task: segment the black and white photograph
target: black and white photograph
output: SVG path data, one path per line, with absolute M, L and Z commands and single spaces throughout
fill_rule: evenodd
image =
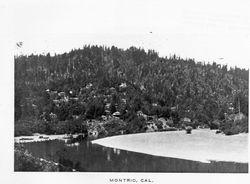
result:
M 201 174 L 228 177 L 232 175 L 246 177 L 249 172 L 248 165 L 249 153 L 248 149 L 249 75 L 250 49 L 250 2 L 246 0 L 239 1 L 213 0 L 209 1 L 187 0 L 164 0 L 75 0 L 69 1 L 16 0 L 2 3 L 0 7 L 8 16 L 8 30 L 2 34 L 11 46 L 11 60 L 8 65 L 8 75 L 11 79 L 10 105 L 2 108 L 3 116 L 9 116 L 3 122 L 10 125 L 8 134 L 14 144 L 9 155 L 13 174 L 21 178 L 23 183 L 29 183 L 28 174 L 37 176 L 33 183 L 42 182 L 44 174 L 55 173 L 58 179 L 70 173 L 71 177 L 78 176 L 88 178 L 77 183 L 93 183 L 102 177 L 106 177 L 98 183 L 159 183 L 161 178 L 166 182 L 166 178 L 173 176 L 167 183 L 173 183 L 175 178 L 190 175 L 195 178 Z M 192 183 L 190 178 L 180 183 Z M 9 89 L 4 82 L 3 89 Z M 50 183 L 58 183 L 51 178 Z M 7 112 L 7 107 L 12 110 Z

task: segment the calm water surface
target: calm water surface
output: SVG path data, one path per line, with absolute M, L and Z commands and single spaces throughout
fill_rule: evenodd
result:
M 248 164 L 237 163 L 231 162 L 221 162 L 201 163 L 201 162 L 172 158 L 155 156 L 127 151 L 118 149 L 104 147 L 96 144 L 92 144 L 90 141 L 86 140 L 72 144 L 66 144 L 65 141 L 59 140 L 55 140 L 51 141 L 26 143 L 24 145 L 28 150 L 29 152 L 38 157 L 43 158 L 57 162 L 75 169 L 78 171 L 87 172 L 221 172 L 231 173 L 234 172 L 248 172 Z

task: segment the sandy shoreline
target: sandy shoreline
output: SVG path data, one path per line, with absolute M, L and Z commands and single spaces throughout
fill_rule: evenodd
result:
M 207 129 L 201 129 L 197 130 L 193 130 L 191 134 L 186 134 L 185 131 L 165 132 L 160 132 L 146 133 L 123 135 L 116 136 L 99 139 L 92 141 L 92 143 L 97 144 L 108 147 L 121 149 L 124 150 L 148 154 L 158 156 L 170 157 L 191 160 L 207 163 L 211 161 L 224 161 L 231 162 L 248 163 L 248 134 L 241 134 L 230 136 L 226 136 L 222 134 L 215 134 L 215 132 Z
M 69 136 L 71 135 L 64 134 L 56 135 L 52 135 L 40 134 L 36 133 L 31 136 L 22 136 L 14 137 L 14 142 L 17 143 L 21 143 L 38 142 L 54 140 L 62 140 L 69 139 Z M 75 138 L 80 134 L 73 134 L 72 137 Z

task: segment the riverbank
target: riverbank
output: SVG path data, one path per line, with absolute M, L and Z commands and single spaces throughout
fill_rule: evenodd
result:
M 192 134 L 188 134 L 184 131 L 164 132 L 141 133 L 137 134 L 122 135 L 110 137 L 99 139 L 92 141 L 92 143 L 101 145 L 107 147 L 115 148 L 124 150 L 142 153 L 158 156 L 170 157 L 191 160 L 198 161 L 206 163 L 213 161 L 224 161 L 231 162 L 248 163 L 248 134 L 244 133 L 236 135 L 228 136 L 221 134 L 216 134 L 214 130 L 204 129 L 199 129 L 197 130 L 193 130 Z
M 22 145 L 17 145 L 19 146 L 15 146 L 14 153 L 14 171 L 44 171 L 48 172 L 63 171 L 76 171 L 70 167 L 67 167 L 59 163 L 52 161 L 47 160 L 43 158 L 35 157 L 26 150 Z

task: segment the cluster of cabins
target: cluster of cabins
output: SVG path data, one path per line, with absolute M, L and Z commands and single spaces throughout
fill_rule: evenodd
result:
M 155 117 L 157 116 L 149 116 L 145 114 L 141 111 L 138 111 L 137 114 L 138 117 L 140 117 L 144 118 L 146 123 L 145 126 L 145 132 L 165 131 L 171 131 L 178 130 L 178 128 L 174 127 L 174 123 L 172 119 L 173 118 L 166 119 L 162 117 L 160 118 Z M 118 119 L 119 119 L 120 115 L 120 113 L 119 112 L 115 112 L 110 116 L 109 117 L 103 116 L 103 118 L 101 121 L 97 120 L 87 120 L 88 130 L 88 136 L 91 137 L 96 138 L 98 137 L 100 132 L 103 131 L 105 131 L 105 129 L 103 129 L 103 124 L 111 120 Z M 187 126 L 193 124 L 193 122 L 188 118 L 184 118 L 180 121 Z M 122 131 L 118 134 L 123 134 L 123 131 Z
M 118 111 L 117 111 L 111 114 L 110 111 L 110 107 L 111 103 L 110 102 L 111 94 L 114 94 L 116 90 L 115 88 L 110 88 L 108 94 L 104 94 L 106 102 L 105 109 L 105 114 L 107 115 L 102 115 L 101 117 L 101 121 L 93 120 L 88 120 L 88 124 L 90 128 L 89 131 L 90 136 L 92 136 L 97 137 L 100 131 L 102 122 L 109 121 L 107 120 L 114 119 L 119 119 L 121 115 L 122 114 Z M 160 131 L 169 130 L 175 130 L 174 123 L 171 117 L 168 119 L 162 118 L 158 118 L 155 116 L 150 116 L 145 114 L 141 111 L 138 111 L 136 116 L 144 118 L 146 122 L 146 126 L 145 128 L 146 132 Z M 80 90 L 79 94 L 78 93 L 77 95 L 75 91 L 70 91 L 66 94 L 67 93 L 63 92 L 52 91 L 48 89 L 46 91 L 47 93 L 53 101 L 54 104 L 58 107 L 63 103 L 67 103 L 70 101 L 78 101 L 83 89 L 84 90 L 86 91 L 92 92 L 92 87 L 94 86 L 90 83 Z M 193 123 L 190 118 L 185 117 L 181 121 L 182 124 L 186 126 L 191 126 Z M 127 88 L 127 84 L 125 83 L 121 83 L 119 87 L 119 90 L 123 91 L 122 90 Z M 56 120 L 57 118 L 56 114 L 55 114 L 51 112 L 49 116 L 51 120 Z M 126 104 L 126 99 L 121 97 L 119 105 L 122 104 Z M 72 114 L 73 119 L 77 119 L 80 117 L 77 115 Z M 45 114 L 42 114 L 41 117 L 45 119 Z M 156 104 L 151 104 L 154 105 Z

